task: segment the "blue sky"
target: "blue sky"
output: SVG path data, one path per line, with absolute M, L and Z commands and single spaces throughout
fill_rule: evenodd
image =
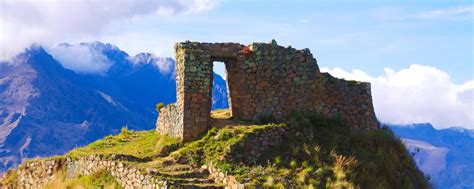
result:
M 198 41 L 232 41 L 246 44 L 254 41 L 265 42 L 275 38 L 279 44 L 293 46 L 297 48 L 310 48 L 321 66 L 332 67 L 339 67 L 350 70 L 361 69 L 373 75 L 382 74 L 384 68 L 389 67 L 398 70 L 413 64 L 419 64 L 433 66 L 447 72 L 455 83 L 461 83 L 474 78 L 473 38 L 474 6 L 472 1 L 441 1 L 435 0 L 407 1 L 311 1 L 307 0 L 279 1 L 247 0 L 188 0 L 124 1 L 100 0 L 92 2 L 78 0 L 74 1 L 7 1 L 1 1 L 2 20 L 0 40 L 3 46 L 21 45 L 28 46 L 30 42 L 48 43 L 52 45 L 62 42 L 79 42 L 97 40 L 113 43 L 132 54 L 143 52 L 152 52 L 160 56 L 173 56 L 173 43 L 177 41 L 191 40 Z M 25 44 L 20 41 L 17 36 L 21 36 Z
M 274 39 L 281 45 L 299 48 L 309 48 L 317 60 L 322 71 L 328 72 L 337 77 L 371 82 L 374 105 L 378 118 L 383 122 L 398 123 L 431 122 L 438 129 L 457 125 L 474 129 L 474 6 L 472 1 L 439 1 L 435 0 L 403 1 L 305 1 L 301 0 L 285 1 L 239 0 L 160 0 L 118 1 L 108 0 L 86 1 L 79 0 L 71 1 L 35 0 L 19 1 L 0 1 L 0 54 L 2 59 L 14 54 L 34 43 L 52 47 L 62 42 L 75 43 L 97 40 L 114 44 L 131 55 L 143 52 L 150 52 L 160 56 L 173 57 L 173 47 L 175 42 L 186 40 L 212 42 L 239 42 L 245 44 L 253 42 L 268 42 Z M 223 66 L 218 66 L 215 71 L 222 75 L 224 71 Z M 85 65 L 93 65 L 101 61 L 95 61 Z
M 297 48 L 309 48 L 313 53 L 321 66 L 332 67 L 336 66 L 346 69 L 361 69 L 373 75 L 382 74 L 385 67 L 389 67 L 397 70 L 407 67 L 412 64 L 418 64 L 434 66 L 449 73 L 455 83 L 460 83 L 473 78 L 474 73 L 473 44 L 473 8 L 472 1 L 452 1 L 448 3 L 440 1 L 404 1 L 396 2 L 378 1 L 366 1 L 361 3 L 324 1 L 273 1 L 269 3 L 265 1 L 241 0 L 237 1 L 225 1 L 217 4 L 212 9 L 194 14 L 148 17 L 138 21 L 133 21 L 121 27 L 126 35 L 132 36 L 139 33 L 151 37 L 135 37 L 139 40 L 155 40 L 163 43 L 158 45 L 150 44 L 150 48 L 139 48 L 130 51 L 153 51 L 163 56 L 172 56 L 172 42 L 177 41 L 190 40 L 203 41 L 232 41 L 244 43 L 249 43 L 253 41 L 269 41 L 275 38 L 280 45 L 291 45 Z

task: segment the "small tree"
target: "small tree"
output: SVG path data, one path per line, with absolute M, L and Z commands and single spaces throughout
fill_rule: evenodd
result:
M 160 111 L 164 106 L 164 104 L 160 102 L 161 103 L 157 103 L 156 106 L 156 111 L 159 112 L 160 112 Z

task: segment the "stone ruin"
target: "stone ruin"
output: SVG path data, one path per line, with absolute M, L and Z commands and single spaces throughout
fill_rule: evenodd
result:
M 353 128 L 367 128 L 378 129 L 378 124 L 373 107 L 370 87 L 370 83 L 344 80 L 335 78 L 327 73 L 321 73 L 315 59 L 308 49 L 298 50 L 291 47 L 279 46 L 274 40 L 270 43 L 253 43 L 247 46 L 236 43 L 215 43 L 183 42 L 175 44 L 177 99 L 176 104 L 171 104 L 161 109 L 159 115 L 156 126 L 159 133 L 181 138 L 186 141 L 194 139 L 209 127 L 212 96 L 213 66 L 214 61 L 224 62 L 226 68 L 228 97 L 232 120 L 257 120 L 262 116 L 271 116 L 278 121 L 282 121 L 294 111 L 314 112 L 330 118 L 337 118 Z

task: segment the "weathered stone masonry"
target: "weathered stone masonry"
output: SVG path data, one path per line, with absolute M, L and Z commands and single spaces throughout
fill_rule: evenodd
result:
M 176 188 L 177 186 L 171 187 L 166 178 L 161 177 L 161 173 L 152 168 L 142 169 L 134 166 L 131 162 L 140 161 L 140 160 L 132 156 L 114 155 L 110 156 L 98 155 L 90 155 L 75 159 L 68 157 L 63 157 L 52 159 L 42 159 L 34 160 L 30 162 L 22 164 L 19 168 L 9 170 L 18 176 L 14 177 L 13 183 L 8 183 L 11 185 L 3 185 L 0 181 L 0 188 L 11 189 L 37 189 L 42 188 L 54 181 L 63 179 L 63 171 L 68 179 L 76 178 L 82 175 L 90 175 L 101 171 L 105 171 L 111 175 L 123 188 L 128 189 L 142 188 L 147 189 L 157 189 Z M 219 184 L 226 186 L 226 188 L 233 189 L 245 188 L 245 186 L 237 181 L 235 177 L 224 172 L 212 165 L 212 163 L 201 167 L 209 172 L 209 176 Z M 1 179 L 5 182 L 5 174 Z
M 106 157 L 102 155 L 91 155 L 75 159 L 68 157 L 66 158 L 62 157 L 48 160 L 44 159 L 35 160 L 25 164 L 17 169 L 9 170 L 16 172 L 17 176 L 14 181 L 15 185 L 11 186 L 0 186 L 0 188 L 16 188 L 35 189 L 42 188 L 49 184 L 56 179 L 62 179 L 61 171 L 66 170 L 66 175 L 68 179 L 71 179 L 81 175 L 89 175 L 97 172 L 103 170 L 112 175 L 113 178 L 122 186 L 127 189 L 130 188 L 146 188 L 155 189 L 170 188 L 166 180 L 159 177 L 154 173 L 136 168 L 127 164 L 131 161 L 136 161 L 134 157 L 130 156 L 113 155 L 110 157 Z
M 175 44 L 177 96 L 177 103 L 163 108 L 157 121 L 157 131 L 161 133 L 190 140 L 206 130 L 209 124 L 212 95 L 212 73 L 214 61 L 221 61 L 225 63 L 227 74 L 227 85 L 229 97 L 229 104 L 233 119 L 242 120 L 255 120 L 264 115 L 271 115 L 277 120 L 282 120 L 294 111 L 302 111 L 315 112 L 331 118 L 339 118 L 348 125 L 357 128 L 377 128 L 377 122 L 373 108 L 369 83 L 342 80 L 334 78 L 328 74 L 320 72 L 316 61 L 308 49 L 298 50 L 291 47 L 278 46 L 275 41 L 268 43 L 253 43 L 247 46 L 235 43 L 200 43 L 187 41 Z

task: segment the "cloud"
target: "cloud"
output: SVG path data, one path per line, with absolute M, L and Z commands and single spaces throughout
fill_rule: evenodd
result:
M 369 75 L 363 71 L 359 70 L 353 70 L 349 72 L 337 67 L 332 69 L 326 68 L 321 68 L 321 71 L 328 72 L 336 77 L 371 82 L 374 106 L 378 119 L 383 122 L 398 124 L 403 124 L 429 122 L 438 128 L 445 128 L 455 126 L 459 126 L 474 129 L 474 80 L 468 81 L 461 85 L 453 83 L 447 73 L 434 67 L 412 64 L 408 68 L 397 71 L 386 68 L 383 75 L 375 77 Z
M 448 17 L 459 16 L 470 16 L 472 20 L 472 15 L 474 11 L 474 6 L 463 6 L 461 7 L 452 8 L 446 9 L 442 9 L 432 10 L 421 12 L 416 15 L 417 18 L 430 19 L 444 18 Z
M 46 50 L 66 68 L 74 71 L 78 73 L 98 73 L 100 74 L 105 73 L 112 64 L 107 57 L 103 55 L 100 51 L 95 50 L 85 45 L 60 45 Z
M 127 0 L 122 1 L 104 0 L 91 1 L 87 0 L 63 1 L 57 0 L 31 1 L 0 1 L 0 58 L 4 60 L 13 56 L 20 51 L 29 46 L 33 43 L 46 44 L 50 45 L 77 38 L 85 38 L 90 37 L 95 38 L 103 32 L 107 26 L 127 21 L 152 15 L 168 15 L 191 14 L 209 10 L 219 4 L 219 1 L 211 0 L 178 0 L 174 1 L 168 0 L 139 0 L 135 1 Z
M 474 5 L 465 5 L 461 6 L 439 9 L 424 10 L 418 11 L 414 11 L 409 9 L 397 7 L 384 7 L 376 9 L 373 13 L 376 18 L 382 20 L 388 20 L 392 21 L 394 20 L 398 21 L 409 20 L 442 20 L 440 19 L 447 20 L 473 20 L 474 9 Z
M 174 72 L 175 65 L 174 60 L 170 58 L 160 57 L 156 57 L 156 55 L 149 53 L 141 53 L 134 56 L 128 57 L 129 61 L 134 64 L 138 65 L 139 64 L 152 64 L 163 74 L 167 74 L 173 72 Z
M 311 22 L 307 19 L 303 18 L 298 20 L 300 21 L 298 22 L 305 24 Z
M 175 65 L 173 61 L 169 59 L 161 57 L 157 57 L 153 60 L 155 60 L 155 64 L 158 68 L 161 73 L 169 73 L 173 71 L 174 71 L 174 65 Z

